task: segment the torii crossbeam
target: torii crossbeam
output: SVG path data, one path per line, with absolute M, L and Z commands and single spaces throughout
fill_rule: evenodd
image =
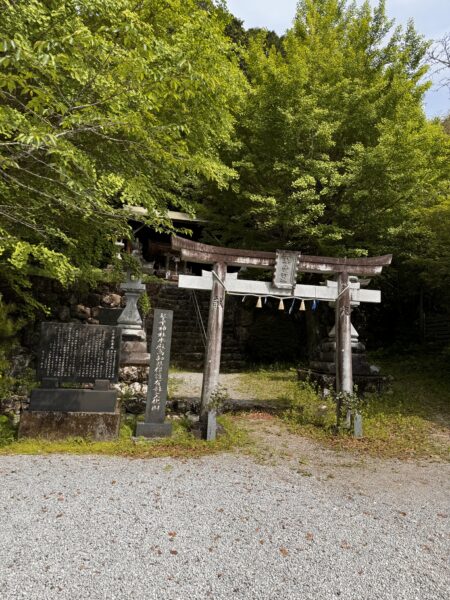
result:
M 216 414 L 211 405 L 211 397 L 217 387 L 219 378 L 223 323 L 226 293 L 237 295 L 274 296 L 282 299 L 290 298 L 323 300 L 335 303 L 336 355 L 336 389 L 350 395 L 353 391 L 351 336 L 351 306 L 364 302 L 381 302 L 381 293 L 377 290 L 363 290 L 355 277 L 353 282 L 350 276 L 374 276 L 380 274 L 383 268 L 391 263 L 392 255 L 364 258 L 344 258 L 309 256 L 296 251 L 261 252 L 212 246 L 173 236 L 171 248 L 181 252 L 181 260 L 213 265 L 213 272 L 203 272 L 202 276 L 179 275 L 179 287 L 192 289 L 211 290 L 200 413 L 202 437 L 209 440 L 216 439 Z M 275 270 L 273 283 L 238 279 L 236 274 L 227 273 L 227 266 L 252 267 Z M 326 286 L 296 284 L 297 272 L 302 272 L 337 275 L 337 282 L 328 281 Z

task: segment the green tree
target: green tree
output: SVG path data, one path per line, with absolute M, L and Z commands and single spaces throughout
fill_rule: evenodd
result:
M 31 0 L 24 2 L 1 0 L 0 15 L 0 284 L 4 294 L 32 307 L 34 300 L 30 287 L 30 275 L 37 274 L 56 278 L 65 284 L 77 278 L 92 276 L 92 269 L 111 255 L 116 236 L 127 236 L 127 216 L 121 207 L 125 204 L 144 206 L 149 212 L 148 222 L 159 228 L 171 227 L 165 215 L 168 205 L 192 212 L 191 191 L 208 179 L 222 188 L 234 173 L 221 159 L 220 152 L 232 143 L 235 116 L 241 102 L 244 81 L 232 43 L 224 33 L 226 22 L 221 12 L 192 0 L 142 0 Z
M 413 275 L 418 286 L 420 279 L 430 282 L 430 261 L 441 274 L 439 263 L 443 252 L 439 240 L 446 239 L 439 225 L 447 210 L 450 173 L 450 145 L 440 123 L 427 121 L 422 106 L 423 96 L 429 84 L 423 79 L 427 69 L 423 61 L 428 45 L 409 23 L 404 31 L 387 18 L 383 0 L 373 10 L 367 1 L 361 6 L 342 0 L 303 0 L 299 2 L 294 26 L 283 39 L 283 53 L 272 47 L 268 53 L 263 34 L 250 41 L 246 62 L 251 88 L 239 126 L 240 148 L 229 158 L 241 176 L 216 198 L 214 193 L 208 200 L 211 238 L 229 244 L 268 248 L 293 247 L 310 253 L 340 255 L 363 255 L 393 252 L 396 266 Z
M 447 135 L 450 135 L 450 114 L 446 116 L 442 121 L 443 128 Z
M 450 151 L 449 138 L 440 122 L 427 120 L 423 110 L 423 96 L 429 85 L 425 80 L 427 43 L 415 30 L 411 21 L 405 29 L 395 26 L 386 16 L 384 0 L 372 9 L 368 1 L 360 6 L 347 0 L 300 0 L 292 29 L 284 36 L 282 51 L 268 47 L 263 33 L 250 40 L 244 64 L 251 86 L 238 127 L 240 144 L 227 158 L 240 174 L 224 192 L 211 191 L 205 204 L 210 225 L 207 240 L 229 245 L 269 249 L 292 247 L 310 254 L 359 256 L 394 253 L 394 262 L 379 281 L 383 291 L 383 311 L 387 337 L 403 323 L 409 336 L 422 298 L 427 306 L 439 311 L 450 306 L 450 268 L 449 211 Z
M 241 179 L 229 189 L 231 213 L 241 212 L 235 227 L 228 227 L 225 235 L 269 246 L 290 245 L 317 252 L 339 254 L 365 254 L 369 252 L 410 250 L 405 238 L 411 237 L 411 223 L 416 223 L 420 210 L 439 203 L 448 179 L 448 145 L 438 124 L 426 122 L 421 103 L 428 85 L 421 82 L 425 71 L 422 61 L 427 45 L 409 23 L 405 32 L 393 27 L 385 14 L 384 1 L 372 10 L 367 2 L 361 6 L 336 0 L 303 0 L 299 4 L 294 27 L 286 36 L 283 54 L 272 48 L 267 54 L 262 36 L 250 42 L 247 65 L 252 87 L 240 125 L 242 149 L 233 157 Z M 248 235 L 246 229 L 257 233 Z

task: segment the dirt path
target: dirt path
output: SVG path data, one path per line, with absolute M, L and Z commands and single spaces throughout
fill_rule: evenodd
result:
M 255 398 L 250 388 L 245 389 L 241 380 L 241 374 L 237 373 L 220 374 L 219 383 L 226 396 L 225 405 L 225 409 L 242 410 L 272 410 L 280 407 L 280 402 L 271 398 Z M 199 403 L 201 395 L 202 381 L 203 374 L 196 372 L 175 372 L 170 374 L 170 387 L 171 391 L 170 395 L 173 400 L 187 402 L 194 405 Z
M 252 397 L 252 389 L 245 389 L 240 374 L 221 374 L 220 383 L 227 391 L 232 406 L 257 410 L 240 418 L 240 424 L 249 434 L 252 441 L 250 452 L 259 463 L 269 466 L 284 466 L 305 477 L 311 477 L 320 481 L 325 481 L 338 492 L 366 496 L 378 495 L 385 499 L 389 498 L 401 507 L 403 499 L 410 497 L 426 500 L 432 494 L 450 509 L 449 495 L 450 465 L 441 461 L 423 460 L 404 460 L 377 458 L 361 453 L 335 450 L 306 437 L 291 433 L 286 425 L 279 419 L 266 412 L 265 408 L 275 408 L 280 406 L 279 401 L 268 398 L 263 400 Z M 174 384 L 173 398 L 199 402 L 201 391 L 202 373 L 180 372 L 171 375 Z
M 379 496 L 383 501 L 389 499 L 397 504 L 401 513 L 402 503 L 413 496 L 417 502 L 427 502 L 431 494 L 450 510 L 449 494 L 450 490 L 450 464 L 437 460 L 405 460 L 378 458 L 355 452 L 339 451 L 326 447 L 318 442 L 289 432 L 287 425 L 271 415 L 255 413 L 247 416 L 239 422 L 249 433 L 254 444 L 252 453 L 258 462 L 273 466 L 283 465 L 306 477 L 310 477 L 327 483 L 341 493 L 347 489 L 348 495 Z
M 200 401 L 203 373 L 193 372 L 175 372 L 170 374 L 170 379 L 173 386 L 173 390 L 172 397 L 176 399 L 190 399 Z M 240 374 L 221 374 L 219 383 L 226 388 L 231 397 L 236 400 L 241 400 L 245 399 L 239 389 L 239 380 Z

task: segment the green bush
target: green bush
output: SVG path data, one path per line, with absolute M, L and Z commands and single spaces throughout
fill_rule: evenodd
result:
M 144 292 L 139 298 L 138 303 L 138 307 L 142 317 L 145 318 L 150 313 L 151 309 L 151 303 L 150 298 L 147 293 L 148 292 Z
M 0 293 L 0 413 L 2 406 L 2 401 L 10 398 L 19 387 L 17 379 L 11 375 L 10 357 L 11 353 L 17 345 L 16 336 L 19 330 L 25 324 L 22 320 L 14 318 L 15 305 L 8 305 L 3 302 L 2 296 Z
M 16 429 L 9 418 L 3 415 L 0 415 L 0 447 L 5 446 L 11 444 L 15 440 L 16 434 Z
M 292 424 L 301 425 L 311 425 L 325 429 L 329 429 L 335 425 L 335 404 L 331 398 L 321 398 L 309 382 L 299 382 L 289 393 L 288 399 L 289 401 L 289 408 L 284 415 L 286 420 Z

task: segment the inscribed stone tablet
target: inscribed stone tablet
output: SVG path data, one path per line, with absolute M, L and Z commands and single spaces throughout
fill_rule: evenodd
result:
M 300 257 L 300 253 L 294 251 L 276 250 L 276 257 L 273 281 L 273 286 L 280 289 L 292 289 L 295 287 L 299 261 Z
M 98 378 L 117 382 L 120 355 L 121 329 L 112 326 L 53 323 L 41 323 L 41 341 L 38 374 L 38 378 L 57 378 L 62 381 L 81 382 L 92 382 Z
M 149 378 L 145 420 L 146 423 L 163 423 L 165 418 L 167 395 L 168 376 L 172 330 L 173 316 L 173 311 L 169 310 L 156 308 L 154 312 L 154 317 L 151 348 Z

